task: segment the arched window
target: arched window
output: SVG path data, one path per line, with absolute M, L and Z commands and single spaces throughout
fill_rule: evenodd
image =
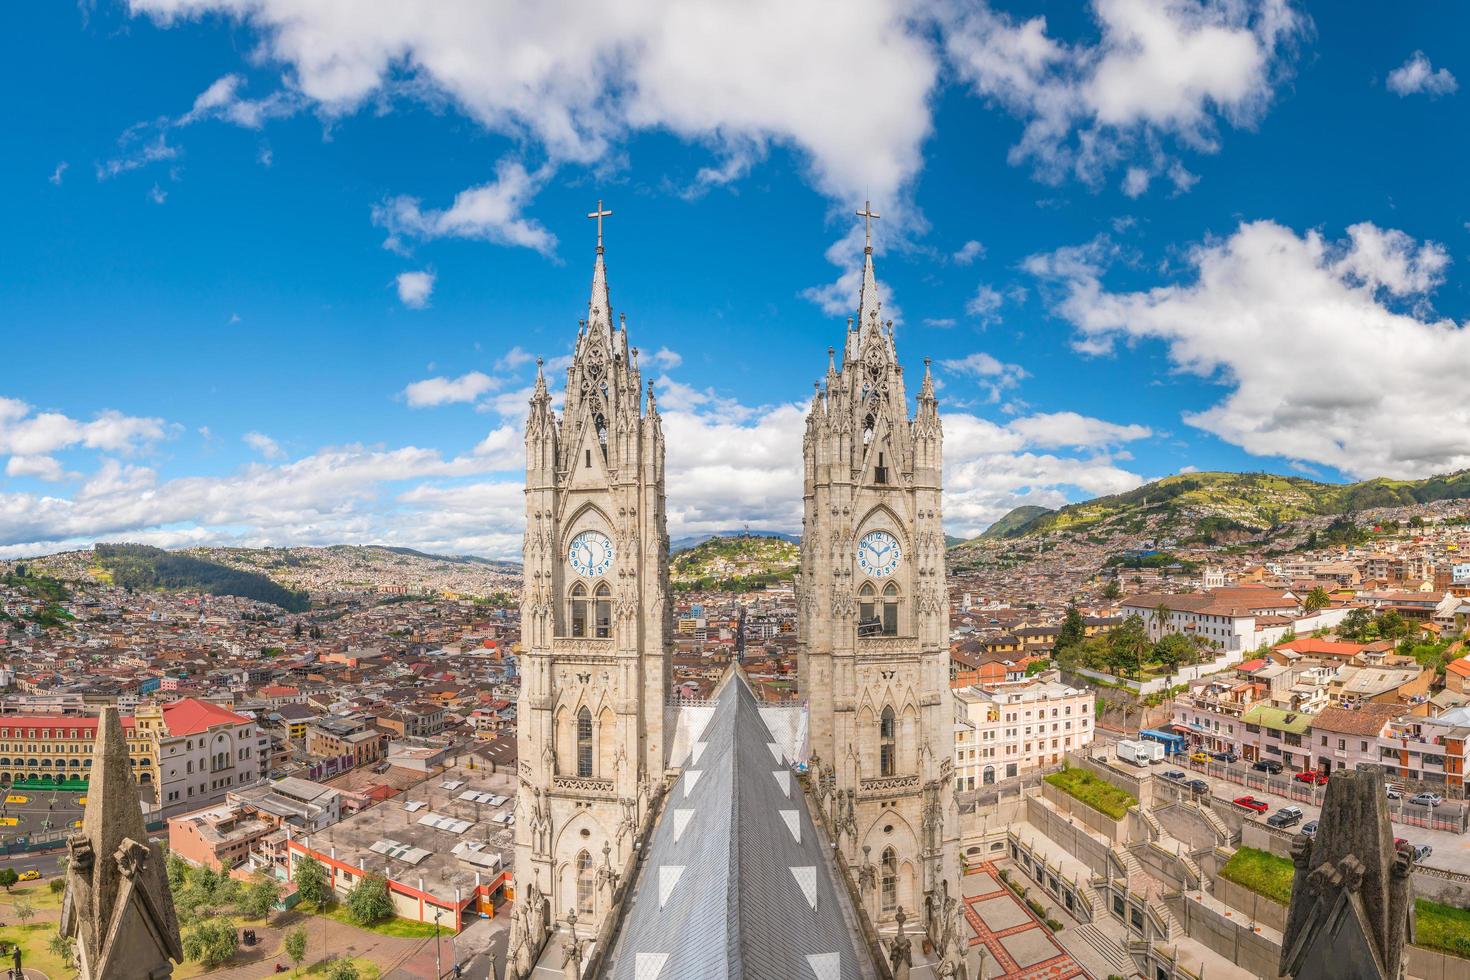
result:
M 579 712 L 577 718 L 577 773 L 579 777 L 591 777 L 593 773 L 593 731 L 591 711 L 585 705 Z
M 897 908 L 897 896 L 898 870 L 895 850 L 890 846 L 883 851 L 881 858 L 880 879 L 880 904 L 882 913 L 892 913 Z
M 875 423 L 874 417 L 871 413 L 865 416 L 863 424 L 863 443 L 865 446 L 870 443 L 874 433 Z
M 606 638 L 610 637 L 611 608 L 612 604 L 609 586 L 605 582 L 598 585 L 596 589 L 594 602 L 595 610 L 595 636 L 599 638 Z
M 896 719 L 892 707 L 885 707 L 880 718 L 880 776 L 891 776 L 895 774 L 896 758 Z
M 900 598 L 897 583 L 890 582 L 884 587 L 882 599 L 882 634 L 886 636 L 898 636 Z
M 586 586 L 579 582 L 573 586 L 570 599 L 571 636 L 576 637 L 584 637 L 589 635 L 589 605 Z
M 606 419 L 600 414 L 594 415 L 594 422 L 604 463 L 607 459 L 607 444 L 608 436 Z
M 878 616 L 876 590 L 871 582 L 866 582 L 859 588 L 859 612 L 858 635 L 863 636 L 875 635 L 881 630 L 881 622 Z
M 986 766 L 982 775 L 982 783 L 985 785 L 992 785 L 995 781 L 995 770 L 994 766 Z
M 595 878 L 592 859 L 586 850 L 582 850 L 576 857 L 576 894 L 577 908 L 579 916 L 588 917 L 594 914 Z

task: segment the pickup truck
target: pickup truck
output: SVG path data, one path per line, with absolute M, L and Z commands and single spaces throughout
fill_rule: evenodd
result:
M 1270 807 L 1267 803 L 1257 799 L 1249 795 L 1234 798 L 1233 803 L 1237 806 L 1258 813 L 1263 813 Z
M 1301 821 L 1303 817 L 1303 811 L 1297 806 L 1288 805 L 1280 808 L 1265 821 L 1271 826 L 1283 828 L 1291 826 Z

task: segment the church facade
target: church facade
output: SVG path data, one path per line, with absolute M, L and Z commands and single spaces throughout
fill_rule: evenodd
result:
M 528 977 L 538 962 L 571 976 L 613 975 L 612 950 L 639 963 L 638 977 L 657 976 L 666 962 L 680 975 L 735 975 L 746 950 L 789 948 L 803 914 L 814 917 L 801 934 L 828 937 L 805 953 L 816 975 L 870 976 L 869 946 L 855 922 L 865 918 L 880 935 L 917 920 L 945 950 L 956 917 L 958 819 L 952 795 L 952 711 L 947 670 L 947 605 L 941 513 L 941 435 L 933 384 L 927 370 L 911 418 L 891 324 L 882 321 L 869 242 L 856 324 L 849 320 L 840 366 L 830 350 L 827 378 L 814 397 L 804 442 L 805 512 L 798 591 L 801 705 L 759 706 L 736 668 L 723 680 L 718 704 L 669 706 L 672 642 L 662 429 L 651 384 L 644 391 L 625 323 L 612 317 L 598 203 L 598 245 L 587 318 L 580 322 L 560 413 L 539 368 L 528 418 L 515 882 L 509 975 Z M 739 865 L 730 855 L 752 854 L 760 827 L 773 827 L 765 854 L 780 892 L 763 898 L 788 910 L 775 916 L 745 910 L 712 921 L 738 924 L 738 939 L 664 947 L 676 909 L 707 905 L 717 891 L 741 891 L 741 875 L 690 867 L 692 839 L 723 842 L 703 860 Z M 807 794 L 791 776 L 792 766 L 809 771 Z M 738 827 L 718 814 L 746 806 Z M 840 847 L 850 881 L 829 856 Z M 777 797 L 759 771 L 768 762 Z

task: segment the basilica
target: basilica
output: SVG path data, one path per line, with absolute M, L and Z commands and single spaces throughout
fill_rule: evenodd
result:
M 587 315 L 580 323 L 560 413 L 540 367 L 526 425 L 526 509 L 513 922 L 507 968 L 510 977 L 715 978 L 856 978 L 902 976 L 923 965 L 935 976 L 961 976 L 957 832 L 950 748 L 954 715 L 948 682 L 947 609 L 941 512 L 942 433 L 928 361 L 911 413 L 892 322 L 883 320 L 869 236 L 856 312 L 832 348 L 810 406 L 803 443 L 804 511 L 798 593 L 800 703 L 765 704 L 757 698 L 737 665 L 730 668 L 707 703 L 671 702 L 672 611 L 665 503 L 665 440 L 651 380 L 645 388 L 625 319 L 611 308 L 599 201 L 597 243 Z

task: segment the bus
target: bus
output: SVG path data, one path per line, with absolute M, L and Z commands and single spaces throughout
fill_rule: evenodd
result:
M 1143 730 L 1139 733 L 1139 739 L 1159 742 L 1164 746 L 1165 756 L 1171 756 L 1186 753 L 1188 749 L 1188 741 L 1185 736 L 1153 729 Z

